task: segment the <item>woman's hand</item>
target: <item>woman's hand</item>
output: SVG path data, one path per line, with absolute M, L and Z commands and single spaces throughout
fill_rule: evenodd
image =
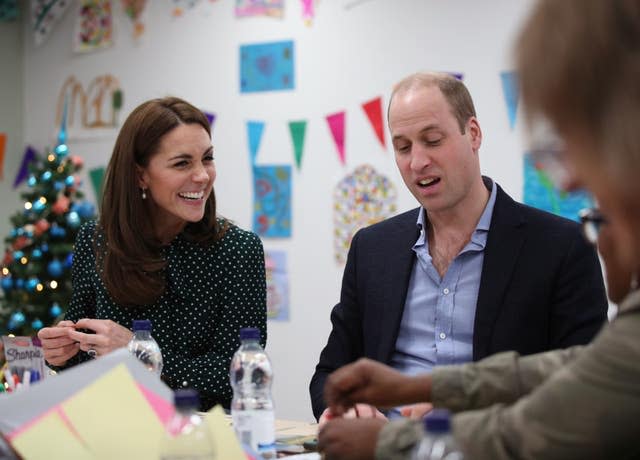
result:
M 70 332 L 74 331 L 75 326 L 72 321 L 60 321 L 57 325 L 40 329 L 37 335 L 41 342 L 45 360 L 50 364 L 54 366 L 62 366 L 71 358 L 77 354 L 80 349 L 79 345 L 74 339 L 70 337 Z
M 330 420 L 337 418 L 378 418 L 386 421 L 387 420 L 386 416 L 375 407 L 367 404 L 356 404 L 346 412 L 340 416 L 334 416 L 329 408 L 325 409 L 318 421 L 318 428 L 321 429 Z
M 89 329 L 96 333 L 92 334 L 85 333 L 75 330 L 69 332 L 69 337 L 79 343 L 79 348 L 84 351 L 90 352 L 96 356 L 101 356 L 122 347 L 126 346 L 134 334 L 128 329 L 111 320 L 91 319 L 81 319 L 75 323 L 75 329 Z

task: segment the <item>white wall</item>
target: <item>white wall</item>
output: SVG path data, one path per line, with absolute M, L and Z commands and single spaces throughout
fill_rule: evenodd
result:
M 329 312 L 338 299 L 342 268 L 334 263 L 332 240 L 332 191 L 335 184 L 356 166 L 367 162 L 390 177 L 399 191 L 398 208 L 401 212 L 417 205 L 412 196 L 405 190 L 394 163 L 392 152 L 381 148 L 359 104 L 382 94 L 386 105 L 392 85 L 407 74 L 420 70 L 461 71 L 474 99 L 484 135 L 481 159 L 484 172 L 492 176 L 517 199 L 522 198 L 521 130 L 510 131 L 499 73 L 510 68 L 510 46 L 519 25 L 531 5 L 531 0 L 369 0 L 347 9 L 355 0 L 319 0 L 316 18 L 311 28 L 302 24 L 300 1 L 288 0 L 285 20 L 268 18 L 234 19 L 231 0 L 213 2 L 202 2 L 203 7 L 176 19 L 169 16 L 170 2 L 149 2 L 145 19 L 147 31 L 140 44 L 132 42 L 130 21 L 122 13 L 119 2 L 114 2 L 115 44 L 112 48 L 85 55 L 73 54 L 71 44 L 75 13 L 70 10 L 45 44 L 37 48 L 25 27 L 24 98 L 24 140 L 38 147 L 53 144 L 55 103 L 60 89 L 67 76 L 74 75 L 86 85 L 98 74 L 113 73 L 120 81 L 125 94 L 123 116 L 145 99 L 174 93 L 218 115 L 213 134 L 218 172 L 216 187 L 221 212 L 245 228 L 251 227 L 252 189 L 245 121 L 252 119 L 267 121 L 257 163 L 294 163 L 287 121 L 308 119 L 303 167 L 293 178 L 293 238 L 281 240 L 264 239 L 265 248 L 288 250 L 290 277 L 291 322 L 270 322 L 268 348 L 276 370 L 275 393 L 278 418 L 312 419 L 307 384 L 330 329 Z M 239 44 L 295 39 L 296 91 L 253 94 L 239 94 Z M 107 163 L 116 133 L 108 133 L 100 139 L 70 139 L 71 152 L 84 156 L 87 170 Z M 347 166 L 340 165 L 324 117 L 341 109 L 347 110 L 346 140 Z M 87 179 L 84 189 L 93 196 Z M 0 208 L 5 216 L 13 208 Z

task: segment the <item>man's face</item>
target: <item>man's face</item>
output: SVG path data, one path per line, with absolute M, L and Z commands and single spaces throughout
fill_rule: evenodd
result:
M 467 121 L 463 135 L 448 103 L 438 88 L 432 87 L 403 90 L 394 95 L 389 110 L 389 123 L 397 166 L 407 187 L 425 209 L 430 212 L 448 211 L 464 205 L 470 196 L 473 185 L 479 180 L 480 174 L 478 152 L 481 142 L 481 131 L 476 119 L 472 117 Z

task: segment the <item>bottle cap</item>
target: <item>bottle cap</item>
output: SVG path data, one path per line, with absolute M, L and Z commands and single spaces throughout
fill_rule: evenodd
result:
M 450 414 L 449 410 L 445 409 L 435 409 L 425 416 L 424 421 L 424 427 L 426 431 L 433 433 L 445 433 L 450 431 Z
M 152 329 L 152 324 L 150 320 L 133 320 L 132 324 L 132 328 L 133 332 L 140 331 L 151 331 Z
M 240 330 L 240 340 L 259 340 L 260 336 L 260 330 L 257 328 L 243 328 L 241 329 Z
M 199 396 L 198 392 L 194 389 L 179 389 L 174 391 L 174 404 L 176 409 L 199 408 Z

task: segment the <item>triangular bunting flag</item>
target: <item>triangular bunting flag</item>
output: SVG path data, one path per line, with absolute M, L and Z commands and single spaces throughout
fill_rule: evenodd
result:
M 292 140 L 294 147 L 294 152 L 297 169 L 300 170 L 302 161 L 305 134 L 307 121 L 293 121 L 289 123 L 289 128 Z
M 378 97 L 370 101 L 363 103 L 362 106 L 378 138 L 383 147 L 387 146 L 385 143 L 384 132 L 383 120 L 382 111 L 382 97 Z
M 29 163 L 34 160 L 36 156 L 36 152 L 31 146 L 27 146 L 25 150 L 21 164 L 13 184 L 13 188 L 16 188 L 27 178 L 29 170 Z
M 257 155 L 259 148 L 264 127 L 264 122 L 260 121 L 247 121 L 247 131 L 249 144 L 251 164 L 252 166 L 255 165 Z
M 510 128 L 513 129 L 515 125 L 519 98 L 519 93 L 517 76 L 516 72 L 502 72 L 501 77 L 504 96 L 507 106 L 510 125 Z
M 207 119 L 211 127 L 211 131 L 213 131 L 213 125 L 215 121 L 216 116 L 215 113 L 204 111 L 203 112 Z
M 338 150 L 339 158 L 342 164 L 345 165 L 345 112 L 344 111 L 325 116 L 328 123 L 335 143 Z
M 31 20 L 32 30 L 34 34 L 34 39 L 36 46 L 41 45 L 48 37 L 53 28 L 63 15 L 72 2 L 67 0 L 30 0 Z
M 96 202 L 100 204 L 102 195 L 102 188 L 105 170 L 105 168 L 101 167 L 100 168 L 96 168 L 89 171 L 90 180 L 91 180 L 94 190 Z
M 0 180 L 4 180 L 4 163 L 5 153 L 6 141 L 7 137 L 5 133 L 0 133 Z
M 305 25 L 310 26 L 314 18 L 314 0 L 301 0 L 302 5 L 302 14 Z
M 461 81 L 463 81 L 464 76 L 462 73 L 456 72 L 446 72 L 450 75 Z

